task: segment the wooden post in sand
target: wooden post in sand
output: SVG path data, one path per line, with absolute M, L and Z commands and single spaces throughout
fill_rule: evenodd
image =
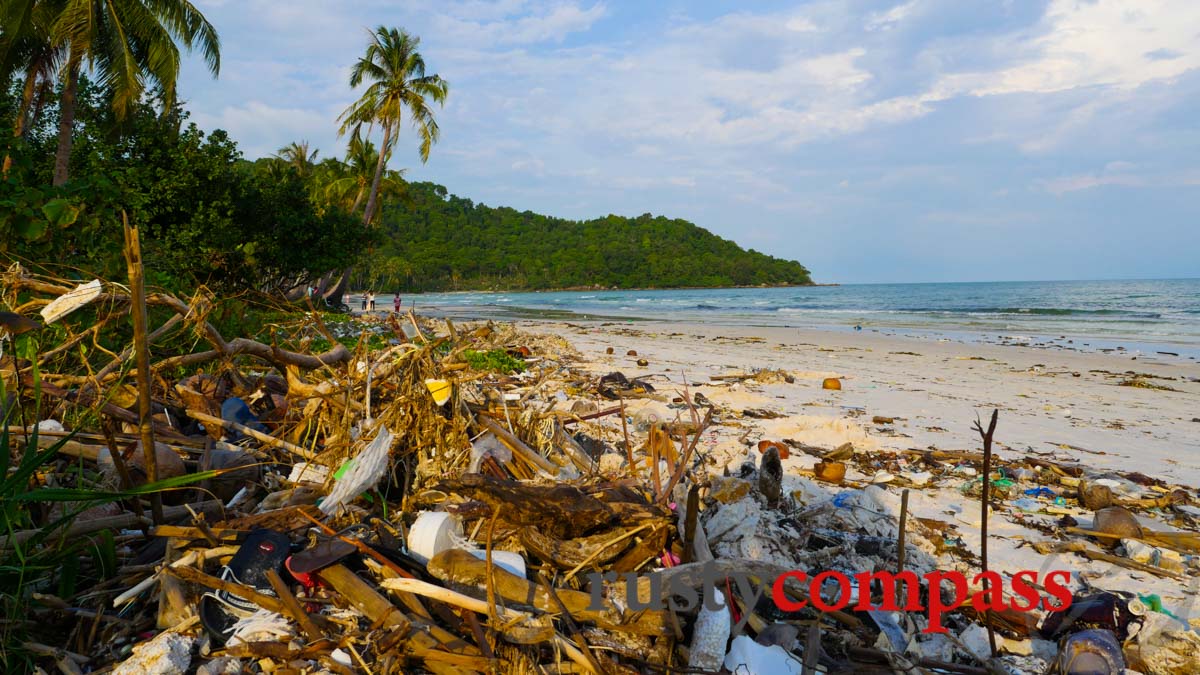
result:
M 157 461 L 152 421 L 150 370 L 147 337 L 146 299 L 144 281 L 144 273 L 138 229 L 130 226 L 126 214 L 122 212 L 125 240 L 124 252 L 127 264 L 131 297 L 131 315 L 133 324 L 136 355 L 140 437 L 142 442 L 147 480 L 152 483 L 158 480 Z M 151 493 L 152 519 L 155 525 L 163 524 L 163 511 L 161 493 Z
M 993 437 L 998 419 L 998 408 L 992 414 L 989 425 L 986 431 L 982 428 L 980 421 L 976 420 L 974 428 L 981 436 L 983 441 L 983 480 L 981 504 L 981 570 L 985 576 L 988 569 L 987 542 L 988 530 L 988 513 L 990 493 L 990 475 Z M 997 655 L 995 636 L 989 609 L 984 609 L 983 615 L 988 634 L 991 655 L 994 659 Z

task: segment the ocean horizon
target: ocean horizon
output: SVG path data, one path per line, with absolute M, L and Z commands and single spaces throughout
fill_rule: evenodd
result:
M 552 291 L 461 291 L 401 295 L 408 307 L 414 302 L 423 313 L 463 318 L 635 321 L 662 321 L 727 325 L 885 331 L 957 339 L 1028 343 L 1052 341 L 1081 350 L 1117 350 L 1120 346 L 1132 352 L 1173 352 L 1185 358 L 1200 358 L 1200 278 L 1126 280 L 878 283 L 757 288 L 659 289 Z M 391 306 L 391 295 L 378 295 L 379 308 Z

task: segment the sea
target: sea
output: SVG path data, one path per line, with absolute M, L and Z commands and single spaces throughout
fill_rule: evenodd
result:
M 405 308 L 414 303 L 423 313 L 461 318 L 548 319 L 565 321 L 658 322 L 663 321 L 738 326 L 763 326 L 874 331 L 945 339 L 1063 347 L 1085 351 L 1125 351 L 1194 360 L 1200 358 L 1200 279 L 868 284 L 800 287 L 530 292 L 447 292 L 403 296 Z M 379 308 L 391 308 L 391 296 L 379 295 Z

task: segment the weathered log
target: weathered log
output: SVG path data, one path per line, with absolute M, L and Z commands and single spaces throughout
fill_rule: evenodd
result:
M 564 537 L 568 534 L 584 534 L 596 527 L 610 523 L 614 520 L 614 512 L 607 504 L 575 487 L 568 485 L 535 486 L 478 474 L 467 474 L 456 479 L 441 482 L 437 487 L 440 491 L 483 501 L 493 509 L 504 505 L 503 520 L 514 525 L 538 527 L 551 536 Z

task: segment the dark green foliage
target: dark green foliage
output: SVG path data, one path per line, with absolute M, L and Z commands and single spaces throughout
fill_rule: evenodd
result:
M 748 251 L 689 222 L 646 214 L 633 219 L 614 215 L 587 221 L 573 221 L 502 207 L 491 207 L 447 194 L 446 188 L 430 183 L 410 183 L 407 198 L 389 204 L 384 213 L 382 227 L 388 241 L 372 257 L 360 276 L 362 287 L 411 290 L 538 289 L 589 287 L 707 287 L 757 285 L 798 285 L 812 283 L 808 272 L 801 264 Z
M 373 240 L 373 233 L 343 207 L 314 202 L 308 180 L 297 171 L 243 161 L 235 143 L 221 130 L 206 134 L 186 121 L 187 113 L 176 107 L 161 115 L 148 103 L 138 105 L 131 116 L 119 124 L 92 85 L 83 82 L 79 98 L 78 129 L 72 159 L 72 180 L 61 188 L 49 187 L 57 112 L 52 105 L 43 111 L 27 142 L 11 147 L 17 162 L 7 181 L 0 181 L 0 256 L 15 255 L 35 263 L 73 266 L 110 279 L 124 278 L 121 211 L 141 230 L 148 280 L 152 285 L 186 293 L 203 284 L 227 296 L 245 290 L 278 292 L 303 284 L 332 269 L 348 266 Z M 0 129 L 11 129 L 8 119 L 0 119 Z M 0 146 L 11 145 L 6 136 Z
M 527 366 L 524 361 L 509 354 L 503 350 L 496 349 L 483 352 L 475 350 L 465 350 L 462 354 L 463 360 L 474 370 L 495 372 L 509 374 L 523 372 Z

